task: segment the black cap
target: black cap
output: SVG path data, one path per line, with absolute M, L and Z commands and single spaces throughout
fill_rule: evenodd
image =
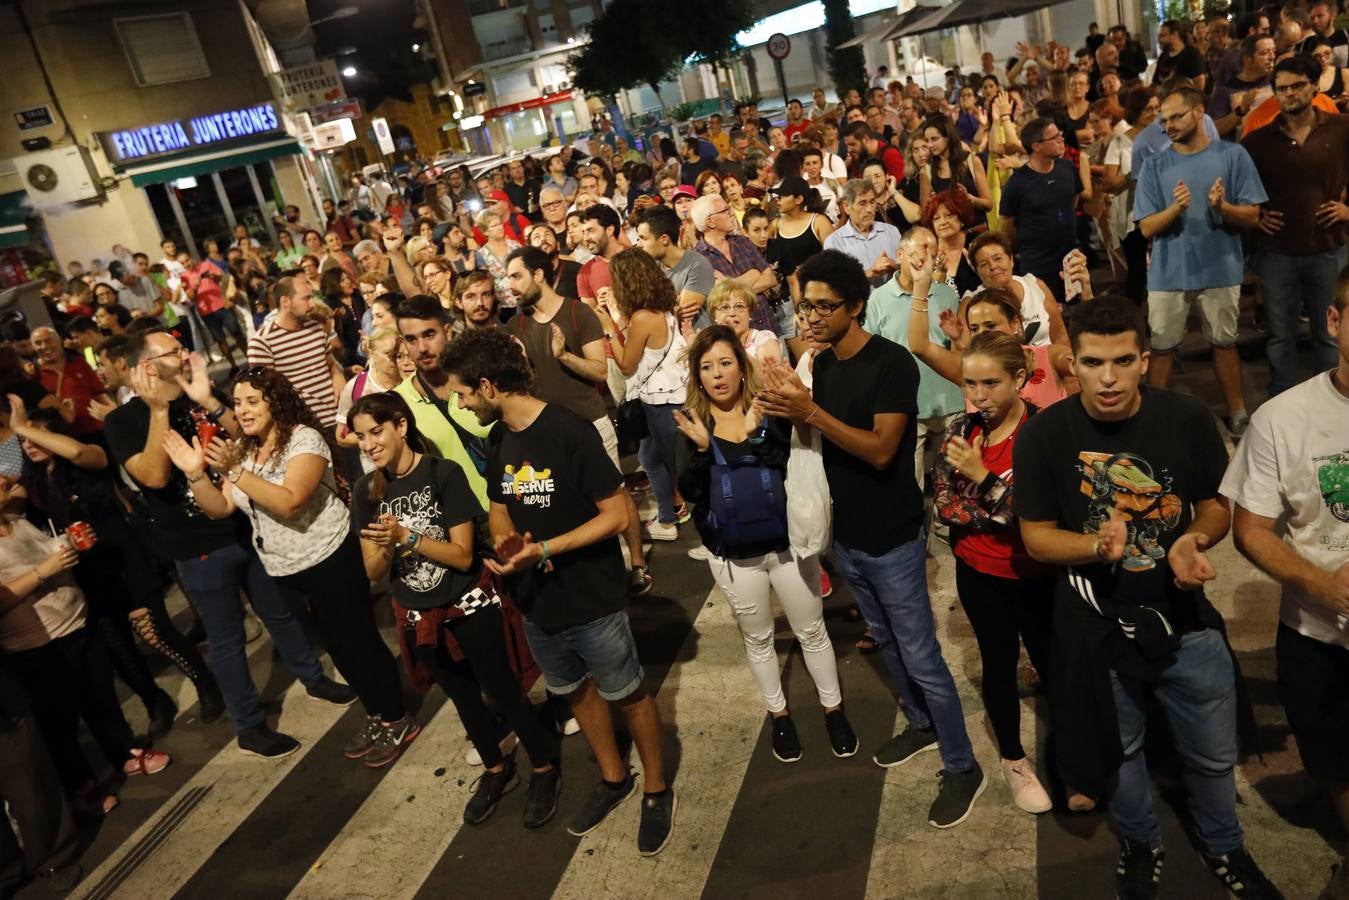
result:
M 803 197 L 807 196 L 811 189 L 805 179 L 800 176 L 787 176 L 776 186 L 769 188 L 768 192 L 777 195 L 787 195 Z

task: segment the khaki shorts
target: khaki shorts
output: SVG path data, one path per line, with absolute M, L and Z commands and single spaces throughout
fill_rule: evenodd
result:
M 1149 291 L 1147 296 L 1150 337 L 1153 352 L 1168 353 L 1177 349 L 1183 340 L 1191 304 L 1198 300 L 1204 334 L 1209 343 L 1216 347 L 1229 347 L 1236 343 L 1238 332 L 1238 317 L 1240 285 L 1191 291 Z
M 605 415 L 593 421 L 593 425 L 601 437 L 604 448 L 615 467 L 622 471 L 618 451 L 618 440 L 613 422 Z

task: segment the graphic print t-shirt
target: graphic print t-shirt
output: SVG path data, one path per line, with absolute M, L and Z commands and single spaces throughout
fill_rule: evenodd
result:
M 445 541 L 455 526 L 482 518 L 482 510 L 460 466 L 444 459 L 424 455 L 417 465 L 402 478 L 389 478 L 383 500 L 374 502 L 370 495 L 371 475 L 365 475 L 352 489 L 351 527 L 357 531 L 383 515 L 392 515 L 401 525 L 432 540 Z M 395 555 L 393 563 L 394 591 L 397 601 L 407 609 L 422 610 L 455 604 L 474 586 L 480 574 L 481 562 L 476 559 L 469 572 L 463 572 L 414 553 L 407 556 Z
M 598 512 L 597 502 L 614 494 L 623 479 L 609 458 L 592 423 L 557 404 L 547 404 L 529 427 L 515 433 L 502 425 L 492 431 L 488 469 L 488 486 L 490 502 L 504 504 L 518 534 L 530 533 L 535 541 L 542 541 L 570 531 L 593 518 Z M 546 568 L 533 567 L 506 580 L 511 598 L 530 621 L 546 629 L 557 629 L 594 620 L 625 608 L 627 589 L 624 563 L 617 536 L 551 558 Z
M 1337 390 L 1328 371 L 1278 395 L 1257 409 L 1222 482 L 1221 493 L 1256 515 L 1278 520 L 1275 531 L 1300 555 L 1324 570 L 1333 571 L 1349 562 L 1349 399 Z M 1292 585 L 1283 586 L 1280 620 L 1301 634 L 1324 643 L 1349 648 L 1349 620 Z
M 1054 521 L 1064 530 L 1093 534 L 1109 517 L 1111 508 L 1120 508 L 1129 530 L 1124 557 L 1117 565 L 1095 564 L 1067 569 L 1069 584 L 1082 601 L 1071 605 L 1078 611 L 1109 618 L 1115 603 L 1147 605 L 1161 611 L 1178 631 L 1192 630 L 1216 623 L 1216 613 L 1201 592 L 1176 589 L 1166 557 L 1171 545 L 1191 524 L 1193 503 L 1215 498 L 1227 460 L 1227 452 L 1209 410 L 1197 399 L 1145 386 L 1139 412 L 1123 422 L 1101 422 L 1088 416 L 1078 396 L 1070 397 L 1037 414 L 1022 428 L 1014 447 L 1016 481 L 1013 508 L 1017 517 L 1032 521 Z

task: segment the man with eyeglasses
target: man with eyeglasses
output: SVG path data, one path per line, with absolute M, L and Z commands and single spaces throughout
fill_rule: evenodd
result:
M 1077 202 L 1086 189 L 1078 169 L 1064 159 L 1065 142 L 1063 133 L 1054 118 L 1036 118 L 1023 127 L 1020 135 L 1022 144 L 1030 153 L 1027 163 L 1013 172 L 1002 192 L 999 213 L 1002 230 L 1012 238 L 1019 274 L 1034 274 L 1048 286 L 1060 302 L 1065 298 L 1061 270 L 1065 256 L 1077 247 L 1076 216 Z
M 1148 159 L 1138 174 L 1133 216 L 1143 237 L 1153 240 L 1147 283 L 1152 352 L 1148 384 L 1163 388 L 1169 385 L 1175 354 L 1184 338 L 1191 303 L 1199 303 L 1205 335 L 1211 345 L 1213 366 L 1229 411 L 1228 429 L 1235 439 L 1250 422 L 1243 397 L 1241 363 L 1236 344 L 1240 290 L 1244 260 L 1240 231 L 1257 225 L 1261 205 L 1269 199 L 1250 155 L 1237 143 L 1211 140 L 1200 126 L 1204 112 L 1204 96 L 1192 88 L 1181 88 L 1163 98 L 1160 117 L 1172 142 L 1171 147 Z
M 817 342 L 827 346 L 815 357 L 813 393 L 788 366 L 765 367 L 766 386 L 756 401 L 765 413 L 817 428 L 823 438 L 823 462 L 834 506 L 834 556 L 879 647 L 904 709 L 909 727 L 879 747 L 872 760 L 881 767 L 897 767 L 925 751 L 939 750 L 943 769 L 928 821 L 935 828 L 951 828 L 966 820 L 986 781 L 975 759 L 956 687 L 938 642 L 927 586 L 923 496 L 914 473 L 919 368 L 909 351 L 864 329 L 870 287 L 861 263 L 846 254 L 826 249 L 805 261 L 797 271 L 803 299 L 797 304 Z
M 189 355 L 173 336 L 164 331 L 126 336 L 124 345 L 130 384 L 136 395 L 106 416 L 104 432 L 113 455 L 139 487 L 147 507 L 152 541 L 158 551 L 174 561 L 182 585 L 206 628 L 212 668 L 237 733 L 238 747 L 245 753 L 272 759 L 288 756 L 300 748 L 298 740 L 270 728 L 258 701 L 245 650 L 244 614 L 240 602 L 240 588 L 247 587 L 250 603 L 266 626 L 285 665 L 300 679 L 311 698 L 346 706 L 356 699 L 353 690 L 328 678 L 310 648 L 308 639 L 250 546 L 246 519 L 239 513 L 224 519 L 210 519 L 196 503 L 188 477 L 171 463 L 163 444 L 169 429 L 194 442 L 201 422 L 215 422 L 236 438 L 240 432 L 231 410 L 213 393 L 204 358 Z M 208 471 L 196 477 L 220 478 Z
M 1349 229 L 1349 208 L 1344 201 L 1349 183 L 1349 117 L 1328 114 L 1312 105 L 1321 68 L 1309 56 L 1295 55 L 1274 66 L 1274 86 L 1281 113 L 1272 124 L 1249 134 L 1240 144 L 1249 154 L 1270 198 L 1261 211 L 1256 236 L 1256 270 L 1261 278 L 1265 311 L 1270 335 L 1266 348 L 1271 370 L 1269 392 L 1272 396 L 1300 382 L 1297 347 L 1299 317 L 1306 314 L 1311 332 L 1313 372 L 1327 371 L 1337 360 L 1336 343 L 1328 331 L 1327 318 Z
M 552 229 L 559 243 L 566 239 L 566 220 L 568 209 L 567 201 L 561 189 L 553 185 L 545 185 L 538 191 L 538 200 L 542 222 Z
M 769 302 L 766 294 L 778 285 L 778 279 L 772 267 L 748 238 L 735 233 L 738 225 L 735 215 L 720 195 L 705 195 L 694 201 L 689 211 L 691 221 L 703 237 L 692 250 L 707 259 L 714 271 L 714 282 L 729 279 L 760 296 L 751 317 L 751 328 L 771 331 L 775 336 L 783 337 L 783 329 L 776 313 L 778 304 Z

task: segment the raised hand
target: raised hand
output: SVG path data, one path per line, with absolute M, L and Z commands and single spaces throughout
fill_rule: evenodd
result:
M 175 375 L 175 380 L 190 400 L 200 406 L 204 406 L 212 397 L 212 384 L 207 369 L 207 361 L 205 355 L 199 352 L 195 352 L 189 355 L 189 363 L 186 377 L 181 373 Z
M 944 454 L 948 462 L 969 480 L 978 484 L 989 474 L 982 462 L 982 452 L 986 443 L 985 437 L 981 434 L 976 435 L 972 443 L 959 435 L 954 435 L 948 440 Z
M 1182 210 L 1188 209 L 1191 203 L 1191 195 L 1188 187 L 1183 181 L 1179 181 L 1173 191 L 1173 198 L 1175 202 Z
M 205 456 L 198 439 L 194 437 L 190 445 L 178 432 L 171 429 L 165 432 L 163 440 L 163 446 L 172 463 L 179 469 L 189 476 L 195 476 L 201 474 L 205 468 Z
M 674 421 L 677 429 L 697 446 L 699 450 L 705 451 L 709 449 L 711 439 L 706 425 L 696 417 L 687 411 L 678 408 L 673 414 Z
M 218 434 L 207 447 L 203 448 L 206 461 L 214 471 L 225 473 L 241 464 L 239 445 Z
M 1211 562 L 1203 551 L 1209 544 L 1208 536 L 1195 532 L 1189 532 L 1179 537 L 1173 544 L 1168 553 L 1168 561 L 1177 587 L 1183 590 L 1196 590 L 1202 587 L 1203 583 L 1212 580 L 1217 574 Z
M 391 253 L 400 252 L 404 242 L 404 237 L 401 228 L 394 226 L 384 228 L 381 236 L 386 252 Z
M 1111 508 L 1108 519 L 1099 526 L 1096 536 L 1099 542 L 1098 556 L 1104 563 L 1117 563 L 1122 559 L 1128 542 L 1128 529 L 1127 522 L 1118 508 Z
M 20 428 L 28 426 L 30 424 L 26 414 L 26 407 L 22 399 L 15 394 L 10 393 L 6 395 L 10 406 L 10 423 L 12 428 Z
M 964 336 L 964 325 L 957 312 L 949 309 L 939 312 L 938 323 L 943 333 L 953 342 L 959 342 Z
M 1225 199 L 1225 191 L 1221 177 L 1218 177 L 1209 190 L 1208 195 L 1208 199 L 1209 205 L 1215 209 L 1220 209 Z
M 555 323 L 550 325 L 551 351 L 555 358 L 561 358 L 566 352 L 565 337 L 559 326 Z

